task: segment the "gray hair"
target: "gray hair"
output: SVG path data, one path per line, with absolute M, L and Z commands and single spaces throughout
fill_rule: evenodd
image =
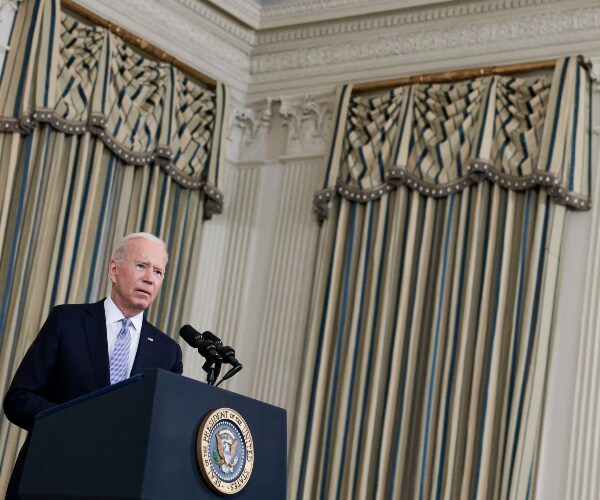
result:
M 165 242 L 161 239 L 154 235 L 150 233 L 144 232 L 138 232 L 136 233 L 131 233 L 125 236 L 119 243 L 115 248 L 111 256 L 111 261 L 114 260 L 118 261 L 123 259 L 125 252 L 126 248 L 130 241 L 134 239 L 141 238 L 151 242 L 159 244 L 163 247 L 168 259 L 168 251 Z

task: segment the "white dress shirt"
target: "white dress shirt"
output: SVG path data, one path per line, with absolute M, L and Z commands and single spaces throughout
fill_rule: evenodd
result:
M 114 349 L 118 335 L 121 329 L 121 321 L 125 316 L 119 309 L 112 300 L 109 295 L 104 302 L 107 335 L 108 351 L 109 361 Z M 130 376 L 139 343 L 140 336 L 143 319 L 143 311 L 130 319 L 132 325 L 129 329 L 131 338 L 127 376 Z

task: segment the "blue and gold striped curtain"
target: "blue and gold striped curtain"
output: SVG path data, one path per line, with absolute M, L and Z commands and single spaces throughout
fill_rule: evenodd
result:
M 558 291 L 562 247 L 568 208 L 580 210 L 589 208 L 588 140 L 589 90 L 586 73 L 574 58 L 559 61 L 553 74 L 536 78 L 489 77 L 449 84 L 417 84 L 374 95 L 353 95 L 350 87 L 340 89 L 338 114 L 324 188 L 315 195 L 316 211 L 324 220 L 310 326 L 307 337 L 304 379 L 299 390 L 299 412 L 290 447 L 290 497 L 301 499 L 533 499 L 548 366 Z
M 20 4 L 0 85 L 0 296 L 0 389 L 4 395 L 13 373 L 53 304 L 95 301 L 108 294 L 107 266 L 114 244 L 126 233 L 144 230 L 164 238 L 171 254 L 162 293 L 149 311 L 149 319 L 170 335 L 176 333 L 185 315 L 186 298 L 193 281 L 203 219 L 220 212 L 223 198 L 219 188 L 219 165 L 225 107 L 223 86 L 211 90 L 187 77 L 172 65 L 154 61 L 134 50 L 106 29 L 90 25 L 62 11 L 58 0 L 27 0 Z M 0 421 L 0 492 L 4 490 L 23 435 L 3 417 Z

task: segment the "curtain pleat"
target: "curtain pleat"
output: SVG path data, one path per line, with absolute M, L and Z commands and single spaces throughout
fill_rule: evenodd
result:
M 219 190 L 218 175 L 225 110 L 225 90 L 221 84 L 214 90 L 206 89 L 166 63 L 155 62 L 131 49 L 118 37 L 103 28 L 88 25 L 61 11 L 59 1 L 21 1 L 0 88 L 0 388 L 4 395 L 12 376 L 51 308 L 55 304 L 93 302 L 109 294 L 108 263 L 115 244 L 127 233 L 146 230 L 164 239 L 170 253 L 162 292 L 146 314 L 149 320 L 174 338 L 190 305 L 187 293 L 194 280 L 203 220 L 220 211 L 224 200 Z M 5 491 L 12 465 L 25 434 L 2 417 L 0 424 L 0 491 Z
M 382 499 L 533 498 L 548 365 L 560 278 L 560 262 L 568 209 L 585 209 L 590 205 L 587 141 L 588 87 L 584 72 L 573 58 L 559 61 L 553 74 L 536 78 L 491 77 L 449 84 L 415 85 L 369 96 L 353 95 L 350 86 L 339 88 L 337 114 L 323 189 L 315 195 L 315 208 L 323 221 L 302 380 L 299 387 L 298 414 L 290 447 L 290 497 L 301 499 Z
M 362 205 L 339 199 L 334 202 L 336 213 L 327 222 L 337 228 L 316 291 L 321 299 L 309 334 L 311 358 L 306 363 L 314 369 L 303 387 L 299 423 L 291 448 L 291 463 L 300 469 L 292 477 L 293 494 L 299 498 L 529 498 L 532 493 L 531 475 L 537 450 L 545 378 L 556 298 L 558 267 L 566 209 L 549 201 L 548 193 L 539 189 L 516 193 L 485 182 L 443 199 L 426 198 L 403 186 L 378 203 Z

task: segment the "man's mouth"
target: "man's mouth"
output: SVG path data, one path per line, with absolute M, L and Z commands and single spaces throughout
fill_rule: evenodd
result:
M 148 291 L 140 289 L 137 289 L 139 290 L 135 290 L 146 295 L 149 297 L 151 296 L 151 293 Z

